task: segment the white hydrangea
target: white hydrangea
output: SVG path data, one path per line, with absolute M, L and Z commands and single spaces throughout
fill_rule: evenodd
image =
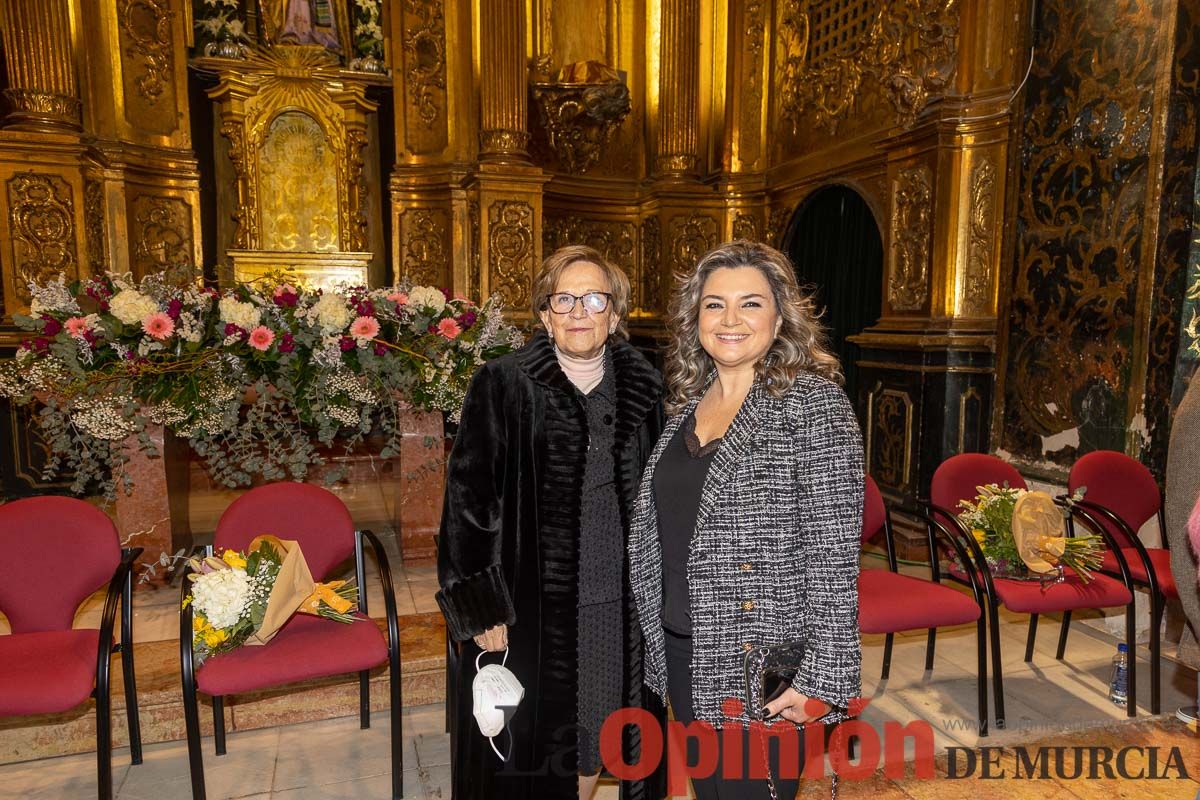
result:
M 325 333 L 337 333 L 343 331 L 353 319 L 354 315 L 344 299 L 335 293 L 324 293 L 320 297 L 310 310 L 308 315 L 310 319 L 315 320 Z
M 446 306 L 445 296 L 439 288 L 426 286 L 415 286 L 408 293 L 408 304 L 414 306 L 428 310 L 436 314 L 441 312 Z
M 222 297 L 219 303 L 219 314 L 221 322 L 234 324 L 246 331 L 252 330 L 260 323 L 260 309 L 253 304 L 239 301 L 232 297 Z
M 127 325 L 139 323 L 148 316 L 159 311 L 159 305 L 155 300 L 133 289 L 126 289 L 119 292 L 111 299 L 109 309 L 112 314 L 123 323 Z
M 193 607 L 202 613 L 214 628 L 227 628 L 236 624 L 246 609 L 250 594 L 251 580 L 242 568 L 218 569 L 200 576 L 192 584 Z

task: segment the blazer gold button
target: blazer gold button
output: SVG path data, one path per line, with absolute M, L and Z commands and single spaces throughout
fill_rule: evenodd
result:
M 742 603 L 742 609 L 746 611 L 754 610 L 755 604 L 752 600 L 747 600 Z
M 750 643 L 744 643 L 742 646 L 744 651 L 748 652 L 753 649 L 753 645 Z
M 752 570 L 752 565 L 749 563 L 743 563 L 740 567 L 741 571 L 747 572 Z

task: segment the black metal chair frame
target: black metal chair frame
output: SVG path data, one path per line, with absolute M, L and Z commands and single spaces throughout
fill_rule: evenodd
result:
M 951 521 L 968 547 L 972 557 L 969 562 L 960 558 L 964 570 L 971 579 L 971 585 L 975 585 L 976 579 L 971 572 L 978 572 L 986 593 L 992 657 L 993 686 L 997 729 L 1005 729 L 1005 712 L 998 609 L 1000 601 L 995 589 L 995 584 L 981 547 L 953 512 L 927 501 L 920 501 L 924 507 L 922 514 L 927 523 L 941 524 L 934 515 L 940 515 Z M 1101 530 L 1107 546 L 1113 549 L 1121 569 L 1123 583 L 1132 596 L 1127 606 L 1126 639 L 1131 651 L 1136 642 L 1133 613 L 1133 586 L 1127 563 L 1109 531 Z M 1136 658 L 1129 658 L 1127 716 L 1136 716 Z M 1062 621 L 1056 655 L 1057 660 L 1063 660 L 1072 611 L 1062 611 Z M 1031 663 L 1037 628 L 1038 614 L 1030 614 L 1024 662 Z M 967 583 L 952 572 L 946 577 L 960 583 Z M 1068 524 L 1067 535 L 1074 536 L 1072 527 Z M 1062 501 L 1056 501 L 1060 506 L 1065 505 Z
M 100 800 L 113 799 L 111 708 L 111 660 L 114 653 L 121 653 L 131 763 L 138 766 L 143 760 L 139 716 L 136 693 L 132 620 L 132 566 L 144 548 L 122 548 L 122 557 L 117 568 L 109 582 L 99 630 L 95 688 L 92 695 L 96 700 L 96 710 L 98 793 Z M 118 604 L 121 609 L 121 641 L 112 645 L 112 638 Z
M 364 539 L 370 544 L 375 557 L 383 590 L 388 636 L 392 782 L 392 797 L 397 800 L 403 799 L 403 727 L 399 624 L 390 566 L 382 544 L 370 530 L 355 531 L 354 557 L 356 577 L 359 589 L 358 609 L 365 616 L 369 616 L 365 575 Z M 198 698 L 192 642 L 193 609 L 189 603 L 180 613 L 180 653 L 190 774 L 193 800 L 205 800 L 206 796 L 199 718 Z M 212 696 L 215 750 L 217 756 L 226 755 L 224 696 Z M 370 670 L 359 671 L 359 713 L 361 730 L 370 728 Z M 188 595 L 189 585 L 185 570 L 181 588 L 181 602 Z M 198 553 L 211 556 L 213 549 L 211 545 L 197 549 Z
M 986 737 L 989 731 L 987 688 L 987 641 L 984 596 L 980 585 L 973 574 L 968 572 L 968 580 L 958 581 L 970 587 L 976 604 L 980 610 L 977 626 L 977 682 L 979 725 L 979 736 Z M 916 514 L 926 521 L 926 534 L 932 582 L 941 584 L 941 573 L 937 557 L 936 541 L 938 532 L 943 536 L 962 561 L 968 561 L 968 554 L 962 543 L 955 538 L 962 535 L 961 531 L 949 529 L 919 509 Z M 885 512 L 884 529 L 889 570 L 898 574 L 898 563 L 896 554 L 890 508 L 885 499 L 884 504 Z M 930 673 L 933 669 L 937 628 L 928 628 L 925 671 Z M 894 634 L 889 632 L 886 636 L 881 680 L 888 680 Z
M 1130 585 L 1147 589 L 1151 603 L 1150 647 L 1151 655 L 1151 714 L 1160 714 L 1161 698 L 1161 678 L 1160 674 L 1161 654 L 1160 628 L 1166 605 L 1166 600 L 1147 549 L 1127 523 L 1112 510 L 1098 503 L 1086 500 L 1073 501 L 1068 524 L 1073 534 L 1074 521 L 1077 516 L 1083 519 L 1091 530 L 1108 532 L 1096 517 L 1102 517 L 1115 524 L 1128 539 L 1131 547 L 1135 549 L 1149 580 L 1143 581 L 1129 574 Z M 1163 499 L 1160 491 L 1160 500 L 1157 517 L 1164 544 L 1162 550 L 1167 550 L 1166 530 Z M 1114 548 L 1120 563 L 1124 563 L 1123 548 Z M 1136 659 L 1136 652 L 1130 644 L 1130 669 Z M 1112 571 L 1104 570 L 1104 574 L 1116 576 Z

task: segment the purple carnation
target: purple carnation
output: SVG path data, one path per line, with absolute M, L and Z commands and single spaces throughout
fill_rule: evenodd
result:
M 41 318 L 44 323 L 42 332 L 45 337 L 52 337 L 58 334 L 62 329 L 61 323 L 51 317 L 43 315 Z
M 230 322 L 225 325 L 224 330 L 224 334 L 226 337 L 235 335 L 243 337 L 247 334 L 240 326 Z
M 383 342 L 376 341 L 373 347 L 373 351 L 376 356 L 383 356 L 387 354 L 388 348 Z
M 471 327 L 477 320 L 476 312 L 468 310 L 457 317 L 457 320 L 461 328 L 465 330 Z
M 174 320 L 178 319 L 181 313 L 183 306 L 182 301 L 176 298 L 169 301 L 167 309 L 167 313 L 170 318 Z
M 295 343 L 294 336 L 289 333 L 284 333 L 280 338 L 278 346 L 277 345 L 279 353 L 290 353 L 295 351 Z
M 341 351 L 346 352 L 353 350 L 356 346 L 354 338 L 348 337 L 342 337 L 339 343 Z
M 375 309 L 373 303 L 368 299 L 364 299 L 357 302 L 355 306 L 357 315 L 371 317 L 375 315 Z

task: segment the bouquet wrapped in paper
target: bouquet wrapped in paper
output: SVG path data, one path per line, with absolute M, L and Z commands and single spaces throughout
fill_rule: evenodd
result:
M 318 583 L 313 579 L 298 542 L 263 534 L 255 538 L 244 551 L 227 550 L 202 560 L 190 559 L 193 572 L 187 576 L 193 585 L 183 604 L 193 606 L 193 649 L 198 664 L 208 657 L 233 650 L 243 645 L 266 645 L 296 612 L 308 613 L 344 623 L 353 622 L 359 591 L 352 580 Z
M 1084 584 L 1091 580 L 1091 573 L 1101 566 L 1104 548 L 1101 536 L 1079 535 L 1068 537 L 1064 535 L 1064 518 L 1069 511 L 1060 508 L 1047 493 L 990 484 L 977 487 L 978 494 L 974 501 L 960 501 L 959 519 L 975 538 L 983 553 L 989 570 L 994 576 L 1013 579 L 1037 580 L 1045 584 L 1063 581 L 1066 567 L 1075 572 Z M 1070 500 L 1082 499 L 1081 491 Z

